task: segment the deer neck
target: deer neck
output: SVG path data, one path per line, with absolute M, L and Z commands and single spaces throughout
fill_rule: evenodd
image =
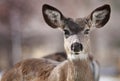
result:
M 68 75 L 67 79 L 69 79 L 66 81 L 93 81 L 93 78 L 92 73 L 90 67 L 89 59 L 88 58 L 86 59 L 82 60 L 84 59 L 80 60 L 82 59 L 78 59 L 74 60 L 76 59 L 72 60 L 69 60 L 68 65 Z

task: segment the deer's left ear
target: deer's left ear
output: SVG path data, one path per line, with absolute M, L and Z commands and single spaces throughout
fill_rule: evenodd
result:
M 106 4 L 104 5 L 100 7 L 99 7 L 93 11 L 90 15 L 91 25 L 98 28 L 103 27 L 108 21 L 110 17 L 111 10 L 110 5 Z

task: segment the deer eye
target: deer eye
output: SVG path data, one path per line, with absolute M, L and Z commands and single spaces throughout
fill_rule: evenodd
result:
M 65 29 L 64 32 L 64 33 L 66 37 L 67 38 L 70 34 L 70 32 L 69 31 Z
M 89 34 L 90 29 L 86 29 L 84 32 L 84 34 Z
M 65 35 L 70 35 L 70 32 L 68 30 L 64 30 Z

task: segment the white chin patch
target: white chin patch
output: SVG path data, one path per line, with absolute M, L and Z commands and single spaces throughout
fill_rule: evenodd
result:
M 72 54 L 68 54 L 68 59 L 73 60 L 80 60 L 78 59 L 82 60 L 86 60 L 88 58 L 88 54 L 77 54 L 79 55 Z
M 82 60 L 84 60 L 88 58 L 88 54 L 79 54 L 79 58 Z

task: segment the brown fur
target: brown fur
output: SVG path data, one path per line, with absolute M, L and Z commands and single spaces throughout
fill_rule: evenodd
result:
M 54 60 L 60 62 L 61 62 L 67 59 L 67 54 L 64 52 L 58 52 L 60 53 L 51 54 L 44 57 L 44 58 Z
M 88 60 L 84 61 L 79 61 L 81 60 L 73 61 L 67 60 L 65 61 L 58 66 L 60 67 L 56 67 L 52 72 L 50 76 L 50 80 L 53 81 L 94 81 L 93 78 L 93 77 L 92 73 L 90 69 L 89 62 Z
M 56 62 L 51 60 L 45 59 L 27 59 L 29 60 L 25 60 L 18 63 L 9 71 L 4 74 L 1 81 L 49 81 L 47 80 L 52 81 L 69 81 L 67 80 L 72 81 L 80 81 L 82 79 L 83 79 L 82 81 L 93 81 L 92 78 L 94 76 L 90 76 L 92 75 L 89 69 L 90 67 L 89 68 L 89 63 L 90 61 L 88 60 L 84 61 L 76 60 L 78 61 L 73 61 L 73 62 L 66 59 L 67 60 L 61 63 Z M 78 76 L 80 77 L 77 77 Z M 89 80 L 86 80 L 87 79 Z
M 22 80 L 29 81 L 40 81 L 38 80 L 43 81 L 43 80 L 46 81 L 47 79 L 47 78 L 50 74 L 50 73 L 55 66 L 56 68 L 57 62 L 55 64 L 53 61 L 44 59 L 27 59 L 29 60 L 25 60 L 16 64 L 14 67 L 15 68 L 13 68 L 9 71 L 4 74 L 1 81 L 24 81 Z

